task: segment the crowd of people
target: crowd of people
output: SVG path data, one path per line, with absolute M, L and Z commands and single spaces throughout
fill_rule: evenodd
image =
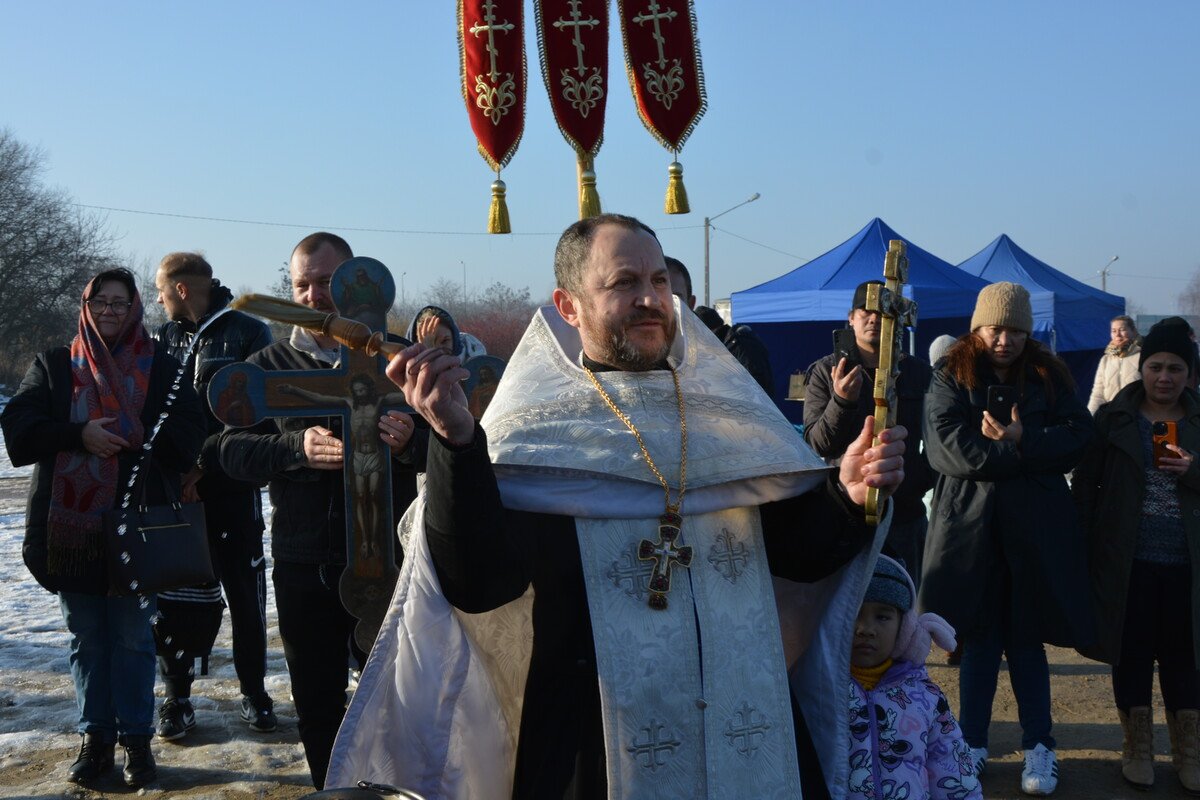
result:
M 439 307 L 421 309 L 385 374 L 412 414 L 388 409 L 373 381 L 346 392 L 351 416 L 247 417 L 227 426 L 208 405 L 209 384 L 224 365 L 242 363 L 270 372 L 336 370 L 346 353 L 334 338 L 298 326 L 274 343 L 264 323 L 228 307 L 232 296 L 198 253 L 172 253 L 161 259 L 155 286 L 169 321 L 151 335 L 133 274 L 106 269 L 83 287 L 77 332 L 68 345 L 39 354 L 0 419 L 12 463 L 34 464 L 23 554 L 30 573 L 58 599 L 68 632 L 82 746 L 65 779 L 90 786 L 112 769 L 121 746 L 125 784 L 144 787 L 158 776 L 151 740 L 178 741 L 199 724 L 189 695 L 228 605 L 242 721 L 253 734 L 279 726 L 266 681 L 266 572 L 261 487 L 271 495 L 271 578 L 301 742 L 315 789 L 372 781 L 442 797 L 595 798 L 662 790 L 673 796 L 830 797 L 980 799 L 999 667 L 1006 660 L 1021 722 L 1025 794 L 1051 795 L 1059 779 L 1046 643 L 1111 664 L 1114 702 L 1124 737 L 1120 774 L 1138 789 L 1154 783 L 1151 688 L 1156 663 L 1177 776 L 1187 791 L 1200 792 L 1200 636 L 1196 610 L 1200 561 L 1200 402 L 1195 338 L 1185 320 L 1170 317 L 1140 336 L 1131 318 L 1117 316 L 1086 405 L 1063 361 L 1034 338 L 1030 293 L 1017 283 L 994 283 L 981 290 L 967 332 L 935 341 L 928 361 L 900 353 L 896 366 L 897 424 L 874 441 L 872 380 L 886 342 L 865 283 L 857 287 L 837 349 L 808 367 L 802 435 L 775 409 L 767 350 L 752 330 L 696 305 L 686 266 L 664 254 L 653 230 L 633 218 L 610 213 L 571 224 L 555 248 L 553 305 L 539 311 L 499 382 L 491 365 L 482 391 L 464 392 L 464 360 L 484 348 Z M 147 502 L 203 502 L 216 581 L 155 596 L 114 592 L 107 575 L 103 516 L 138 479 L 136 463 L 149 442 Z M 382 492 L 400 526 L 395 559 L 401 581 L 369 660 L 340 594 L 361 513 L 348 507 Z M 299 241 L 288 262 L 295 303 L 335 312 L 334 271 L 354 254 L 343 238 L 321 231 Z M 957 715 L 924 667 L 933 642 L 959 659 L 960 693 Z M 391 486 L 344 477 L 375 456 L 360 445 L 378 435 Z M 890 498 L 883 525 L 869 525 L 862 509 L 871 488 Z

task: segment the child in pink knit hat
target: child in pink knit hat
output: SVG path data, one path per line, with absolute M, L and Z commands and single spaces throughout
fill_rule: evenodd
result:
M 850 778 L 847 797 L 876 799 L 887 797 L 932 798 L 936 800 L 982 800 L 982 793 L 967 744 L 940 688 L 932 681 L 924 666 L 932 641 L 950 652 L 955 646 L 954 631 L 939 615 L 928 613 L 918 616 L 914 609 L 915 591 L 905 569 L 891 559 L 880 555 L 857 619 L 851 659 L 850 704 Z

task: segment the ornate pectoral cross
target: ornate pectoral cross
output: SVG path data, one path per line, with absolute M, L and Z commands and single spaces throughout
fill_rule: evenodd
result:
M 638 556 L 641 560 L 653 561 L 654 565 L 649 584 L 650 594 L 648 604 L 653 609 L 662 610 L 667 608 L 667 593 L 670 589 L 672 568 L 676 565 L 686 568 L 690 567 L 694 549 L 690 546 L 676 546 L 676 542 L 680 536 L 682 519 L 678 512 L 666 511 L 659 519 L 659 541 L 655 542 L 645 539 L 640 542 Z

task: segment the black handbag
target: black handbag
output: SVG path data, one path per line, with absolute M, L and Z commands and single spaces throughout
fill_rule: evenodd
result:
M 204 509 L 202 503 L 182 503 L 177 500 L 169 504 L 132 506 L 108 512 L 104 516 L 111 592 L 116 595 L 149 594 L 211 582 L 215 579 L 209 548 Z
M 170 486 L 161 470 L 148 463 L 154 440 L 167 419 L 190 360 L 190 347 L 165 401 L 157 422 L 143 446 L 138 462 L 133 468 L 120 506 L 103 515 L 110 593 L 116 595 L 148 595 L 214 581 L 215 577 L 210 553 L 203 505 L 199 503 L 183 503 Z M 168 504 L 151 505 L 146 504 L 146 474 L 152 471 L 159 475 Z

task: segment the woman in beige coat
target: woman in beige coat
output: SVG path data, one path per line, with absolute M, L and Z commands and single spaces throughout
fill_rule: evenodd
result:
M 1113 318 L 1110 323 L 1111 342 L 1106 348 L 1098 367 L 1088 405 L 1088 411 L 1095 415 L 1100 406 L 1112 400 L 1123 387 L 1139 379 L 1140 338 L 1133 320 L 1128 316 L 1122 315 Z

